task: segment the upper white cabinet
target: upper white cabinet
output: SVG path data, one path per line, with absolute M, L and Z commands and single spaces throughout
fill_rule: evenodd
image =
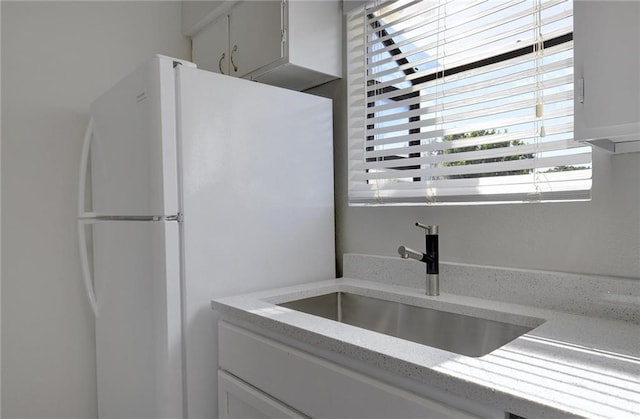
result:
M 632 1 L 590 1 L 580 0 L 574 2 L 574 48 L 575 70 L 575 139 L 585 140 L 614 152 L 640 151 L 640 2 Z
M 256 2 L 250 1 L 236 4 L 232 10 L 219 16 L 212 22 L 200 30 L 192 39 L 192 58 L 199 68 L 236 77 L 243 77 L 269 63 L 275 62 L 283 57 L 283 48 L 281 22 L 283 10 L 280 1 L 262 1 Z
M 223 15 L 207 26 L 199 32 L 196 36 L 192 38 L 192 61 L 196 63 L 198 67 L 202 69 L 219 73 L 229 74 L 229 42 L 228 38 L 229 30 L 229 16 Z
M 190 26 L 182 29 L 192 37 L 192 58 L 199 68 L 297 90 L 303 90 L 342 76 L 342 13 L 341 2 L 336 0 L 311 1 L 307 0 L 267 0 L 257 1 L 212 3 L 200 22 L 190 17 L 195 15 L 194 6 L 204 12 L 203 6 L 189 2 L 183 3 L 183 15 L 191 18 L 182 21 Z
M 270 63 L 280 60 L 284 55 L 284 39 L 282 33 L 283 29 L 281 24 L 284 7 L 279 1 L 246 1 L 238 4 L 233 8 L 229 16 L 229 28 L 230 68 L 228 74 L 238 77 L 243 77 Z

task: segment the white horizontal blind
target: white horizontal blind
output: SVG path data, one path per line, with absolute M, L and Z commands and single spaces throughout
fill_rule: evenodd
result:
M 349 204 L 414 204 L 554 201 L 591 199 L 591 148 L 573 140 L 573 79 L 572 2 L 566 0 L 444 1 L 399 0 L 376 3 L 347 15 L 349 104 Z

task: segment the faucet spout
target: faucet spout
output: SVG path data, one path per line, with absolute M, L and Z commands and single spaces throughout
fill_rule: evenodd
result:
M 421 252 L 416 251 L 405 246 L 399 246 L 398 251 L 399 255 L 404 259 L 409 259 L 409 258 L 421 261 L 426 255 Z
M 436 262 L 436 260 L 431 256 L 427 254 L 420 252 L 414 250 L 405 246 L 399 246 L 398 251 L 399 255 L 404 259 L 408 259 L 410 258 L 421 262 L 430 263 Z

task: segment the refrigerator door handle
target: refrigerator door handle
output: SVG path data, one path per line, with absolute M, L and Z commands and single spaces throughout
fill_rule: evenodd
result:
M 91 270 L 89 266 L 88 251 L 85 228 L 85 224 L 91 224 L 91 220 L 78 220 L 78 239 L 80 255 L 81 269 L 82 276 L 89 303 L 93 313 L 96 318 L 98 317 L 98 306 L 92 278 Z
M 85 200 L 86 178 L 88 167 L 88 163 L 91 140 L 93 136 L 93 118 L 90 118 L 85 134 L 82 147 L 80 161 L 78 191 L 78 218 L 84 218 L 91 217 L 95 214 L 85 212 Z
M 85 219 L 95 214 L 85 212 L 85 193 L 90 145 L 93 134 L 93 118 L 91 118 L 88 124 L 83 142 L 80 161 L 78 192 L 78 238 L 82 276 L 90 305 L 95 317 L 98 317 L 98 307 L 88 260 L 88 251 L 86 239 L 85 225 L 90 222 Z

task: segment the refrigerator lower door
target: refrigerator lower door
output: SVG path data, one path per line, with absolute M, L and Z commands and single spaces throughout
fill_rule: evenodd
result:
M 178 68 L 179 122 L 184 220 L 184 300 L 186 376 L 189 418 L 216 418 L 216 381 L 217 353 L 216 316 L 209 303 L 214 298 L 335 277 L 332 128 L 332 102 L 328 99 L 190 68 Z
M 91 225 L 93 240 L 93 277 L 98 309 L 96 320 L 96 340 L 98 407 L 99 418 L 180 418 L 183 414 L 181 361 L 180 267 L 179 230 L 177 222 L 97 221 Z

